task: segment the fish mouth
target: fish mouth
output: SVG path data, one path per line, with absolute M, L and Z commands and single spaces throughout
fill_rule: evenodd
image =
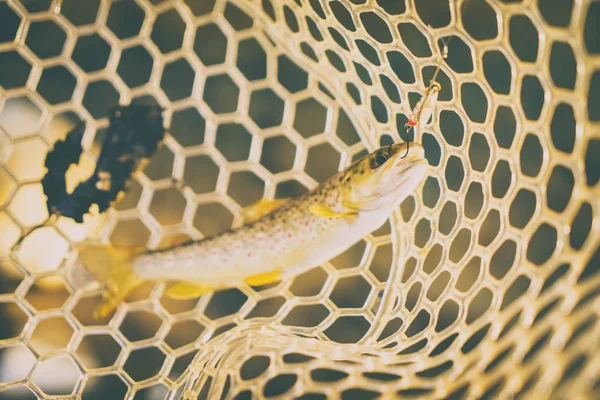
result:
M 408 166 L 418 162 L 426 162 L 424 151 L 424 148 L 419 144 L 415 143 L 411 143 L 410 147 L 407 154 L 397 160 L 395 166 L 399 167 L 405 164 Z
M 399 179 L 393 187 L 392 191 L 396 191 L 399 187 L 406 184 L 414 178 L 413 172 L 416 173 L 416 168 L 424 166 L 429 166 L 427 159 L 423 157 L 417 158 L 401 164 L 399 169 L 395 172 L 395 176 Z
M 404 154 L 396 155 L 397 159 L 388 161 L 385 168 L 382 168 L 379 172 L 377 187 L 373 193 L 364 197 L 361 202 L 361 206 L 356 210 L 365 211 L 369 211 L 377 209 L 382 206 L 378 200 L 389 199 L 393 199 L 394 193 L 398 191 L 401 187 L 408 184 L 413 180 L 420 176 L 419 167 L 430 166 L 425 156 L 423 147 L 416 143 L 412 143 L 408 153 L 404 158 Z
M 375 202 L 378 204 L 372 204 L 367 207 L 361 207 L 359 211 L 369 211 L 377 209 L 394 200 L 398 197 L 398 191 L 403 191 L 402 187 L 408 185 L 411 187 L 416 186 L 420 181 L 422 176 L 417 167 L 429 166 L 429 162 L 424 158 L 417 158 L 407 162 L 405 159 L 400 168 L 396 167 L 396 170 L 386 180 L 389 184 L 384 188 L 382 188 L 365 199 L 365 203 Z M 406 192 L 406 195 L 402 195 L 403 199 L 410 193 Z M 414 185 L 410 182 L 415 182 Z
M 410 163 L 410 167 L 412 167 L 422 165 L 427 165 L 429 164 L 426 158 L 420 158 L 415 160 Z
M 422 157 L 418 158 L 415 158 L 409 161 L 404 161 L 397 164 L 394 166 L 398 169 L 394 172 L 398 175 L 401 175 L 418 166 L 428 165 L 429 164 L 426 158 Z
M 394 192 L 400 187 L 408 183 L 414 177 L 412 174 L 413 170 L 420 166 L 428 166 L 429 164 L 426 158 L 422 157 L 418 158 L 415 158 L 409 161 L 404 160 L 399 165 L 395 165 L 396 169 L 393 173 L 393 177 L 394 181 L 393 185 L 391 189 L 385 191 L 389 193 Z M 374 195 L 382 197 L 386 196 L 388 194 L 379 192 Z

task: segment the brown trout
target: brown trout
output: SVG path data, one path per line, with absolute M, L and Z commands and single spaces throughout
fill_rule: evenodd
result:
M 408 153 L 406 142 L 383 147 L 364 157 L 322 183 L 310 192 L 293 199 L 263 200 L 244 211 L 245 221 L 243 226 L 218 235 L 158 250 L 146 250 L 82 244 L 78 246 L 81 261 L 88 271 L 100 282 L 106 284 L 108 301 L 98 313 L 106 315 L 137 285 L 145 280 L 174 282 L 164 294 L 180 299 L 197 297 L 205 293 L 238 285 L 244 282 L 253 286 L 266 284 L 293 276 L 327 261 L 343 252 L 368 234 L 381 227 L 404 199 L 412 193 L 425 177 L 428 167 L 422 147 L 413 142 Z

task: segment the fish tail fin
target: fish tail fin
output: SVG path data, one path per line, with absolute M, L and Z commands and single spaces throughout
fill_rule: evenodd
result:
M 85 269 L 100 283 L 106 286 L 105 301 L 94 313 L 95 318 L 104 318 L 117 308 L 117 307 L 133 289 L 143 282 L 143 279 L 135 275 L 132 266 L 132 260 L 141 250 L 140 248 L 126 247 L 118 247 L 98 245 L 82 244 L 76 247 L 79 253 L 79 258 Z

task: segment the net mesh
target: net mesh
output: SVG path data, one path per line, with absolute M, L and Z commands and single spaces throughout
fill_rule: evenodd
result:
M 0 397 L 18 398 L 61 396 L 91 398 L 361 398 L 386 397 L 474 398 L 513 397 L 597 398 L 600 393 L 600 273 L 600 164 L 600 31 L 600 3 L 589 1 L 519 1 L 281 0 L 151 1 L 9 0 L 0 3 Z M 71 281 L 72 243 L 91 238 L 119 245 L 140 245 L 152 248 L 214 234 L 239 223 L 242 208 L 260 199 L 298 195 L 379 145 L 401 140 L 407 118 L 434 73 L 443 43 L 448 43 L 449 55 L 437 78 L 442 87 L 431 125 L 415 133 L 433 167 L 423 184 L 382 227 L 338 257 L 291 280 L 259 288 L 243 286 L 188 301 L 174 301 L 163 296 L 164 284 L 147 284 L 137 289 L 117 311 L 102 321 L 91 316 L 101 299 L 101 287 L 80 289 Z M 89 215 L 81 226 L 65 218 L 30 235 L 16 251 L 11 248 L 21 234 L 47 217 L 40 181 L 46 152 L 81 120 L 87 122 L 82 162 L 66 174 L 71 189 L 91 172 L 108 123 L 107 110 L 117 102 L 161 104 L 169 131 L 163 147 L 134 179 L 125 197 L 105 215 Z

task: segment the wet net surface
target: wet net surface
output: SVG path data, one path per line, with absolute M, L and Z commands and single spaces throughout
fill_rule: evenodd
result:
M 600 392 L 600 273 L 600 124 L 600 3 L 588 1 L 428 1 L 223 1 L 187 1 L 13 0 L 0 3 L 0 397 L 10 399 L 58 396 L 92 398 L 348 398 L 403 397 L 434 398 L 553 398 L 598 397 Z M 429 176 L 383 227 L 331 261 L 288 281 L 258 289 L 244 286 L 185 302 L 163 298 L 164 285 L 147 284 L 135 291 L 117 311 L 102 321 L 91 316 L 101 299 L 101 287 L 79 289 L 67 278 L 74 260 L 70 245 L 85 239 L 153 248 L 217 233 L 239 223 L 242 208 L 264 198 L 297 196 L 378 145 L 405 139 L 403 125 L 434 73 L 444 40 L 450 51 L 438 78 L 442 88 L 431 125 L 416 133 L 432 166 Z M 34 233 L 15 251 L 11 248 L 21 234 L 47 217 L 41 185 L 44 155 L 80 121 L 87 122 L 82 162 L 66 174 L 71 189 L 91 173 L 108 123 L 107 112 L 114 103 L 161 104 L 169 134 L 162 147 L 135 179 L 118 205 L 103 216 L 88 216 L 82 226 L 64 218 Z

